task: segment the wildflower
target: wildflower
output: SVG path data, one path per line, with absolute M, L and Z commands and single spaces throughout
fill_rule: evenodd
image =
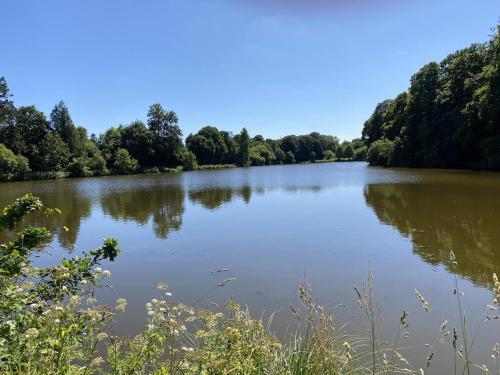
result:
M 38 329 L 34 328 L 29 328 L 25 333 L 25 338 L 28 339 L 33 338 L 37 338 L 39 334 L 39 333 Z
M 151 302 L 153 304 L 157 304 L 158 302 L 159 301 L 155 298 L 156 299 L 152 299 Z
M 102 272 L 102 268 L 100 267 L 96 267 L 95 270 L 96 273 L 101 273 Z
M 93 367 L 98 367 L 100 366 L 104 363 L 104 359 L 101 357 L 97 357 L 93 359 L 91 365 Z
M 158 283 L 157 286 L 158 289 L 161 290 L 166 290 L 168 288 L 167 284 L 163 283 Z
M 30 306 L 31 309 L 34 310 L 38 308 L 40 306 L 36 303 L 32 303 Z
M 397 351 L 395 351 L 395 353 L 398 359 L 403 363 L 409 366 L 410 365 L 407 359 Z
M 181 350 L 188 352 L 191 352 L 195 350 L 191 347 L 187 347 L 183 346 L 182 348 L 181 346 Z
M 81 284 L 85 284 L 84 285 L 88 283 L 89 282 L 85 279 L 83 279 L 82 281 L 81 279 Z
M 87 297 L 86 303 L 90 305 L 91 305 L 97 302 L 97 299 L 93 297 L 89 297 L 88 299 Z
M 75 307 L 76 306 L 80 303 L 81 299 L 78 295 L 72 295 L 69 300 L 69 304 L 71 307 Z
M 347 357 L 348 360 L 351 360 L 352 358 L 351 351 L 351 347 L 349 343 L 348 342 L 344 342 L 343 344 L 344 352 L 343 354 Z
M 166 292 L 165 295 L 171 297 L 172 295 L 172 293 L 170 292 Z
M 102 273 L 103 277 L 107 277 L 111 276 L 111 272 L 108 270 L 104 270 Z
M 127 303 L 126 299 L 122 298 L 120 298 L 116 300 L 116 304 L 115 309 L 116 311 L 121 312 L 125 311 L 125 310 Z
M 103 332 L 102 332 L 96 335 L 96 337 L 97 341 L 101 341 L 108 337 L 107 333 Z

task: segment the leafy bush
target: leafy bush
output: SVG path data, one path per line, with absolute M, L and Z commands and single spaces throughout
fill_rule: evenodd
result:
M 362 146 L 354 151 L 354 160 L 358 161 L 362 161 L 366 160 L 367 152 L 367 148 L 366 146 Z
M 121 148 L 117 150 L 117 151 L 114 157 L 113 168 L 113 172 L 120 174 L 128 174 L 133 173 L 137 170 L 138 166 L 137 160 L 131 157 L 129 153 L 126 149 Z
M 371 165 L 380 166 L 388 166 L 390 161 L 393 148 L 393 143 L 389 140 L 385 138 L 373 142 L 368 150 L 366 159 Z
M 328 150 L 324 151 L 323 155 L 325 160 L 333 160 L 335 158 L 335 154 L 331 150 Z
M 92 171 L 89 166 L 89 159 L 85 156 L 80 156 L 73 159 L 68 168 L 71 177 L 89 177 L 93 175 Z
M 250 157 L 251 165 L 268 165 L 273 164 L 276 160 L 276 156 L 270 145 L 266 143 L 260 143 L 253 145 L 250 149 Z
M 16 155 L 9 149 L 4 145 L 0 143 L 0 175 L 4 175 L 8 179 L 12 177 L 16 178 L 24 176 L 29 170 L 29 166 L 28 159 L 25 157 L 20 155 Z
M 177 157 L 183 168 L 183 170 L 187 171 L 194 170 L 196 169 L 198 165 L 197 161 L 196 156 L 193 152 L 185 148 L 184 148 L 178 153 Z

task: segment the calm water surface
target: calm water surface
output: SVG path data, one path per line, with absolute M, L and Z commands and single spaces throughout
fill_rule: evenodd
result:
M 382 335 L 392 340 L 399 326 L 399 317 L 403 309 L 409 312 L 411 336 L 402 345 L 417 348 L 408 356 L 418 368 L 424 366 L 430 344 L 437 351 L 429 373 L 448 373 L 448 362 L 440 359 L 452 352 L 451 343 L 439 343 L 439 326 L 446 318 L 451 328 L 457 325 L 456 301 L 453 297 L 454 277 L 458 276 L 463 291 L 468 319 L 483 339 L 472 349 L 478 361 L 491 365 L 490 350 L 494 342 L 500 340 L 500 323 L 483 321 L 487 313 L 486 306 L 491 300 L 491 274 L 500 270 L 500 174 L 457 171 L 388 169 L 369 168 L 364 163 L 330 163 L 322 164 L 262 167 L 176 174 L 145 175 L 0 184 L 0 207 L 28 191 L 40 196 L 48 206 L 61 208 L 63 215 L 48 219 L 33 218 L 56 231 L 50 253 L 36 260 L 44 265 L 58 258 L 99 246 L 103 237 L 112 236 L 118 238 L 124 251 L 114 263 L 104 266 L 112 271 L 111 281 L 115 291 L 103 290 L 101 299 L 112 304 L 115 298 L 123 296 L 128 300 L 127 312 L 119 319 L 118 328 L 123 334 L 135 334 L 144 324 L 144 304 L 156 295 L 155 285 L 161 281 L 168 283 L 177 301 L 205 308 L 234 296 L 241 304 L 247 304 L 256 316 L 278 311 L 272 327 L 280 335 L 297 326 L 289 310 L 289 304 L 297 305 L 297 285 L 305 279 L 310 284 L 316 297 L 342 321 L 359 319 L 353 285 L 362 286 L 370 266 L 374 274 L 378 309 L 383 317 Z M 418 288 L 431 303 L 431 312 L 424 313 L 413 289 Z M 452 248 L 460 262 L 456 268 L 449 268 L 448 254 Z M 215 285 L 229 277 L 237 278 L 222 288 Z M 71 229 L 67 233 L 61 229 L 63 224 Z M 228 272 L 211 272 L 226 267 Z

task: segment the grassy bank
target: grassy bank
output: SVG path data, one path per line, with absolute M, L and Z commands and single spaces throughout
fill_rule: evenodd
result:
M 379 333 L 383 319 L 378 313 L 373 276 L 369 274 L 364 288 L 353 288 L 364 322 L 349 330 L 314 299 L 308 284 L 299 285 L 297 303 L 290 306 L 290 313 L 298 323 L 296 331 L 279 340 L 271 329 L 274 313 L 266 320 L 252 318 L 247 310 L 231 299 L 223 307 L 213 306 L 208 309 L 195 309 L 177 302 L 166 284 L 157 284 L 158 296 L 145 305 L 146 315 L 144 331 L 133 337 L 118 337 L 113 328 L 116 316 L 127 308 L 126 298 L 118 298 L 113 307 L 102 305 L 95 298 L 96 289 L 107 286 L 110 272 L 101 268 L 105 262 L 114 261 L 121 251 L 116 240 L 106 239 L 101 247 L 45 268 L 37 268 L 30 263 L 32 256 L 43 251 L 51 240 L 53 234 L 43 228 L 25 227 L 13 241 L 0 246 L 0 372 L 7 374 L 196 374 L 305 374 L 419 374 L 432 373 L 435 348 L 430 346 L 427 354 L 416 364 L 411 364 L 405 356 L 413 350 L 404 343 L 406 337 L 419 327 L 410 327 L 410 319 L 404 309 L 395 329 L 398 335 L 392 340 L 384 340 Z M 448 320 L 444 320 L 436 334 L 436 345 L 446 345 L 453 349 L 449 361 L 450 373 L 470 374 L 476 371 L 499 374 L 498 359 L 500 348 L 497 343 L 492 349 L 492 362 L 487 365 L 474 361 L 472 347 L 482 338 L 470 333 L 462 306 L 464 296 L 456 277 L 454 292 L 450 291 L 450 302 L 458 306 L 454 313 L 450 308 L 450 322 L 458 315 L 459 327 L 448 327 Z M 4 209 L 0 217 L 0 230 L 14 229 L 31 211 L 56 216 L 60 210 L 45 208 L 38 198 L 26 195 Z M 500 281 L 492 274 L 493 300 L 488 302 L 488 310 L 493 311 L 500 306 Z M 416 297 L 422 304 L 422 314 L 426 314 L 433 306 L 419 290 L 415 289 Z M 455 268 L 457 260 L 451 251 L 448 265 Z M 486 315 L 486 324 L 495 324 L 494 315 Z M 223 287 L 234 280 L 230 278 L 220 282 L 218 286 Z M 499 329 L 496 324 L 489 329 Z

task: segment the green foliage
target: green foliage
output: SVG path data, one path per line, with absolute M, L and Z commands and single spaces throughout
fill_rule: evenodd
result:
M 88 157 L 84 156 L 80 156 L 73 159 L 68 168 L 69 173 L 70 171 L 70 176 L 75 177 L 89 177 L 93 175 L 89 165 L 89 161 Z
M 113 169 L 115 173 L 122 174 L 128 174 L 133 173 L 137 170 L 138 166 L 138 162 L 132 157 L 126 149 L 121 148 L 117 150 L 117 151 L 114 157 Z
M 165 111 L 161 105 L 157 103 L 150 106 L 147 114 L 148 122 L 148 127 L 153 136 L 153 159 L 156 165 L 165 165 L 169 166 L 176 164 L 175 156 L 180 148 L 182 147 L 182 132 L 178 124 L 178 119 L 176 113 L 172 111 Z
M 44 114 L 32 106 L 15 108 L 5 79 L 0 77 L 0 142 L 13 152 L 27 158 L 28 163 L 20 156 L 15 174 L 3 174 L 2 178 L 28 178 L 37 179 L 72 176 L 84 177 L 106 175 L 110 171 L 122 174 L 135 172 L 186 170 L 199 169 L 197 162 L 210 168 L 224 168 L 234 166 L 264 165 L 314 161 L 323 158 L 325 154 L 336 153 L 340 146 L 337 137 L 323 135 L 316 132 L 305 135 L 292 135 L 279 139 L 266 139 L 261 135 L 257 135 L 252 139 L 246 129 L 235 135 L 227 131 L 219 131 L 216 127 L 208 126 L 187 137 L 185 147 L 182 141 L 182 134 L 176 113 L 172 111 L 167 111 L 158 103 L 150 106 L 147 115 L 147 125 L 137 120 L 125 126 L 111 127 L 99 136 L 93 134 L 89 137 L 85 128 L 74 124 L 67 106 L 61 101 L 55 106 L 50 115 L 50 122 L 46 119 Z M 33 171 L 28 175 L 28 164 Z M 8 170 L 12 169 L 11 162 Z
M 72 155 L 80 156 L 82 154 L 86 137 L 86 132 L 82 132 L 82 128 L 77 128 L 74 124 L 70 115 L 67 107 L 63 101 L 60 101 L 53 109 L 50 115 L 50 123 L 52 128 L 68 146 Z
M 0 143 L 0 175 L 7 179 L 11 178 L 15 178 L 24 176 L 29 170 L 29 166 L 28 159 L 20 155 L 16 155 L 9 149 L 4 145 Z
M 238 157 L 240 165 L 245 167 L 250 165 L 250 137 L 248 132 L 246 128 L 243 128 L 240 133 L 237 139 L 238 147 Z
M 115 155 L 117 150 L 122 147 L 122 128 L 110 127 L 105 133 L 100 135 L 97 141 L 97 145 L 101 151 L 105 159 L 108 163 L 112 163 L 114 155 Z
M 228 154 L 228 150 L 225 139 L 216 127 L 207 126 L 203 128 L 195 135 L 191 134 L 186 138 L 186 147 L 195 154 L 198 161 L 202 164 L 216 164 L 223 163 L 227 158 Z
M 325 160 L 333 160 L 335 158 L 335 154 L 330 150 L 326 150 L 323 155 Z
M 133 158 L 137 159 L 139 164 L 142 166 L 149 166 L 153 165 L 153 156 L 155 152 L 153 148 L 153 133 L 145 125 L 142 121 L 133 121 L 130 125 L 120 128 L 120 141 L 115 143 L 128 151 Z M 113 156 L 118 147 L 116 147 L 112 154 Z
M 367 154 L 367 146 L 364 146 L 364 145 L 359 148 L 355 149 L 354 154 L 354 160 L 358 161 L 362 161 L 366 160 Z
M 393 143 L 389 140 L 384 138 L 374 141 L 370 146 L 368 150 L 366 159 L 371 165 L 380 166 L 387 166 L 390 164 L 390 160 L 392 153 L 393 147 Z
M 273 164 L 276 160 L 276 156 L 273 150 L 269 144 L 263 142 L 252 145 L 250 149 L 250 159 L 251 165 L 257 166 L 262 165 L 268 165 Z
M 178 153 L 177 158 L 180 162 L 183 168 L 183 170 L 188 171 L 197 169 L 198 165 L 197 160 L 195 154 L 191 151 L 185 148 L 184 148 Z
M 497 145 L 500 137 L 500 35 L 498 30 L 489 43 L 472 45 L 449 55 L 440 63 L 430 62 L 412 76 L 409 90 L 399 95 L 393 100 L 387 100 L 377 105 L 374 112 L 364 125 L 362 134 L 370 155 L 371 144 L 380 139 L 386 139 L 393 142 L 391 156 L 380 159 L 374 149 L 371 157 L 375 162 L 396 166 L 463 168 L 477 168 L 500 170 L 500 149 Z
M 291 164 L 295 163 L 294 153 L 293 155 L 292 151 L 287 151 L 285 155 L 285 161 L 284 159 L 285 164 Z
M 39 171 L 47 171 L 56 172 L 66 170 L 68 166 L 71 154 L 67 145 L 57 133 L 50 132 L 46 134 L 41 143 L 40 152 L 36 161 L 36 165 L 35 169 Z

